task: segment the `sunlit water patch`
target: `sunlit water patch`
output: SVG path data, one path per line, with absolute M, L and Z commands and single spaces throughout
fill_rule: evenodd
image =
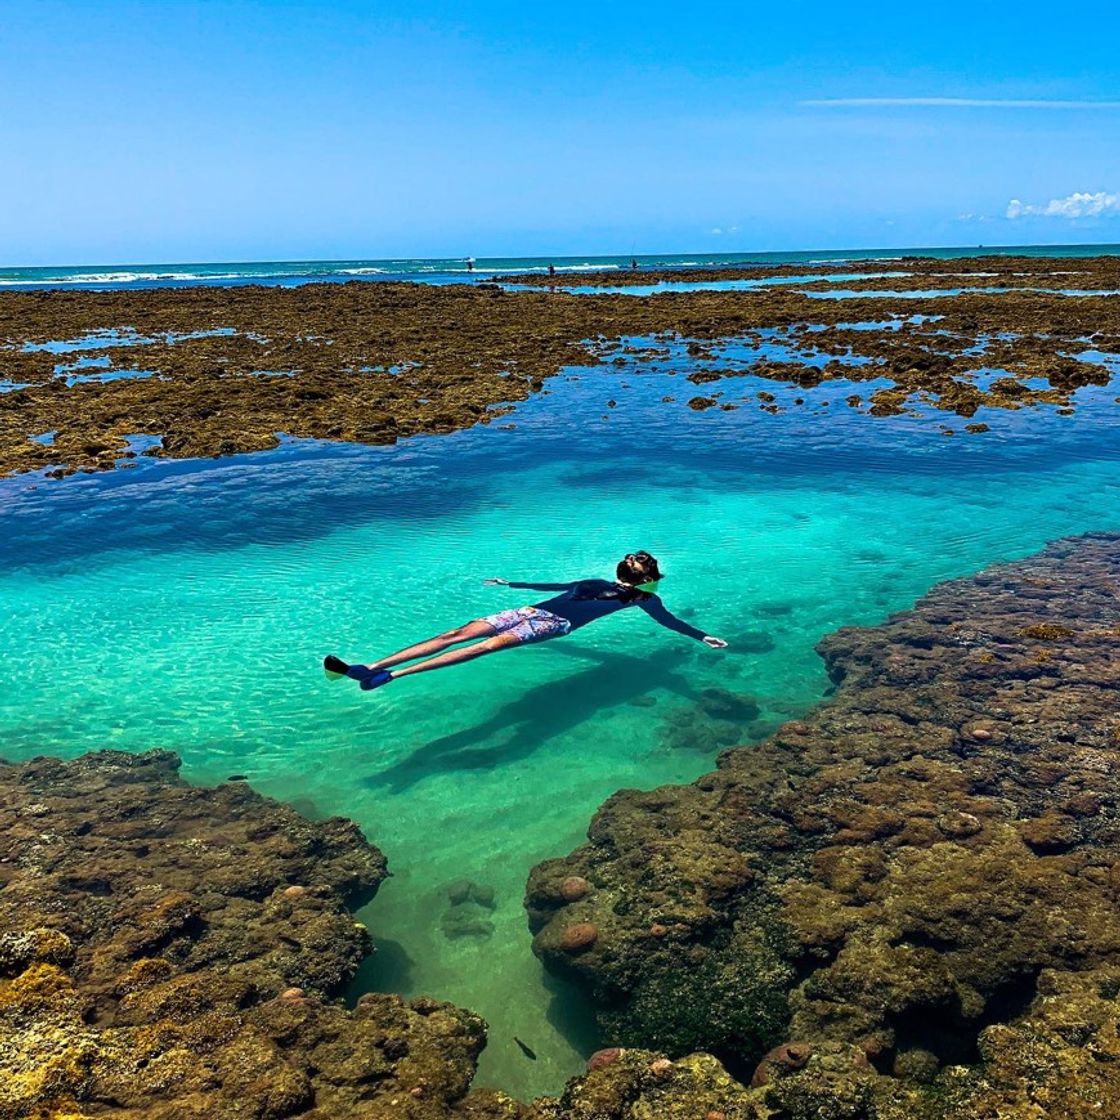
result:
M 112 348 L 149 345 L 159 342 L 166 344 L 213 337 L 229 337 L 238 333 L 232 328 L 214 328 L 190 332 L 161 332 L 154 335 L 144 335 L 132 329 L 113 329 L 90 331 L 77 338 L 53 340 L 45 342 L 26 342 L 19 348 L 25 352 L 42 352 L 57 354 Z
M 704 712 L 704 689 L 725 689 L 755 699 L 760 712 L 737 736 L 745 742 L 819 702 L 828 686 L 813 644 L 838 625 L 877 622 L 939 581 L 1035 550 L 1055 535 L 1120 526 L 1120 462 L 1113 387 L 1078 389 L 1075 419 L 1039 408 L 990 417 L 991 432 L 949 440 L 920 415 L 874 420 L 844 405 L 838 384 L 787 389 L 744 372 L 713 386 L 736 411 L 688 409 L 696 363 L 670 345 L 661 360 L 564 373 L 511 415 L 485 428 L 378 448 L 286 442 L 277 452 L 205 462 L 144 461 L 110 475 L 0 482 L 0 729 L 7 758 L 108 748 L 179 750 L 190 778 L 213 783 L 235 774 L 314 815 L 347 814 L 387 853 L 394 875 L 362 917 L 380 945 L 359 983 L 452 1000 L 484 1014 L 492 1029 L 478 1079 L 523 1096 L 558 1088 L 596 1042 L 580 1002 L 547 982 L 530 951 L 520 897 L 530 865 L 578 844 L 594 807 L 617 788 L 687 781 L 709 768 L 728 728 Z M 665 602 L 688 620 L 732 643 L 726 653 L 710 652 L 629 611 L 563 640 L 499 655 L 362 694 L 351 682 L 327 682 L 319 666 L 325 652 L 369 659 L 468 619 L 534 599 L 531 594 L 481 586 L 484 577 L 551 580 L 610 573 L 617 556 L 641 546 L 662 558 Z M 758 385 L 806 400 L 773 416 L 757 407 Z M 475 899 L 453 905 L 448 886 L 475 883 Z M 538 1054 L 527 1060 L 514 1035 Z

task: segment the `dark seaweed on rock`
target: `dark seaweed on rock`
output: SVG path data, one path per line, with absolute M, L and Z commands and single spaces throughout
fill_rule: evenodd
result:
M 565 859 L 544 862 L 531 875 L 526 898 L 537 952 L 549 968 L 582 984 L 596 998 L 609 1042 L 662 1049 L 674 1057 L 709 1050 L 744 1082 L 765 1053 L 794 1040 L 814 1056 L 794 1069 L 776 1058 L 762 1065 L 756 1085 L 786 1117 L 1032 1117 L 1031 1100 L 1051 1100 L 1050 1117 L 1120 1115 L 1120 981 L 1120 536 L 1100 534 L 1053 544 L 1038 556 L 939 586 L 913 608 L 872 629 L 844 628 L 818 646 L 838 690 L 831 702 L 757 746 L 728 750 L 715 771 L 688 786 L 616 793 L 594 816 L 587 844 Z M 576 877 L 588 887 L 573 900 L 561 887 Z M 725 1115 L 756 1116 L 744 1097 Z

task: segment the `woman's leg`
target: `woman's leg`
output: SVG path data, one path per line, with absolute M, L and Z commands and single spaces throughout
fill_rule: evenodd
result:
M 487 623 L 479 619 L 455 628 L 430 639 L 415 644 L 367 665 L 371 669 L 386 669 L 404 662 L 428 656 L 455 644 L 477 638 L 494 636 L 494 629 Z
M 424 672 L 472 660 L 484 655 L 523 644 L 523 638 L 518 634 L 508 631 L 498 634 L 493 634 L 485 640 L 463 648 L 452 650 L 429 659 L 393 672 L 392 679 L 415 673 Z M 379 667 L 384 667 L 386 663 L 382 662 Z

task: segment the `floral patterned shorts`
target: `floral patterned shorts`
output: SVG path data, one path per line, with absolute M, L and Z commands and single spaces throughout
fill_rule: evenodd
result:
M 569 621 L 537 607 L 529 606 L 502 611 L 479 620 L 490 626 L 497 634 L 514 633 L 523 644 L 543 641 L 568 634 L 572 628 Z

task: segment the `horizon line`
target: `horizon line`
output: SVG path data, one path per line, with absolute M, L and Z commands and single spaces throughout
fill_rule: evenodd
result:
M 799 101 L 799 105 L 817 107 L 923 107 L 976 108 L 1048 109 L 1079 110 L 1120 110 L 1120 101 L 1061 100 L 1037 99 L 996 99 L 949 97 L 851 97 L 844 98 L 810 99 Z

